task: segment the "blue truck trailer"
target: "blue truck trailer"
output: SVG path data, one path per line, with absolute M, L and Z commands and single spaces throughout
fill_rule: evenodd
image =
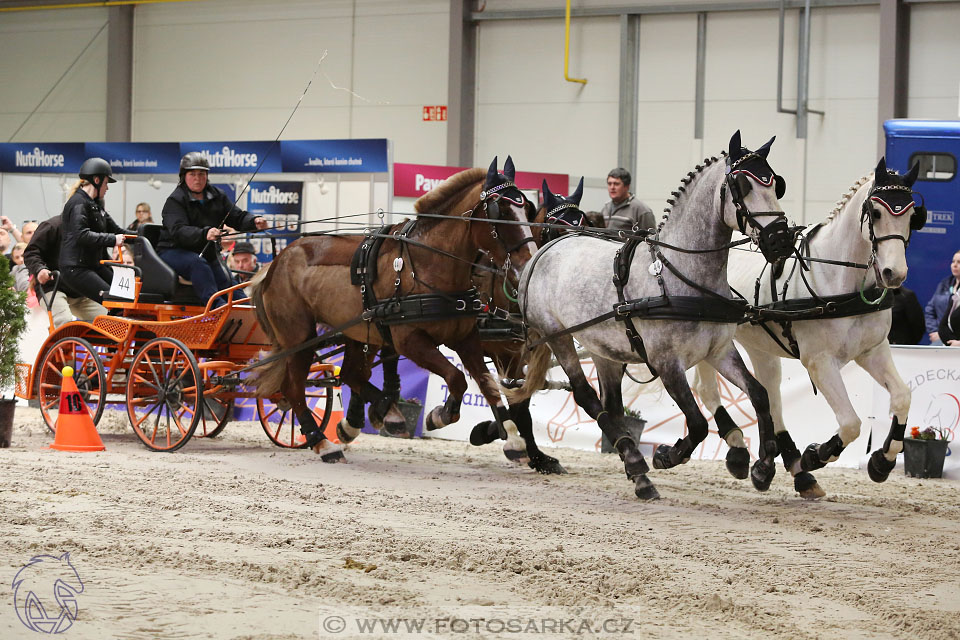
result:
M 960 121 L 946 121 L 898 119 L 884 122 L 887 166 L 905 174 L 916 162 L 920 162 L 920 172 L 913 189 L 923 196 L 929 214 L 926 227 L 914 233 L 907 251 L 908 275 L 905 286 L 914 290 L 921 305 L 926 305 L 933 293 L 938 282 L 950 273 L 950 263 L 953 255 L 960 250 L 960 229 L 957 224 L 957 211 L 960 200 L 960 179 L 957 175 L 957 159 L 960 155 Z

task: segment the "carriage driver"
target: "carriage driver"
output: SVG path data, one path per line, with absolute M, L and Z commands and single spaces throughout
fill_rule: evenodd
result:
M 79 172 L 80 180 L 73 186 L 73 190 L 62 211 L 62 233 L 59 260 L 63 281 L 69 288 L 96 302 L 102 302 L 104 293 L 108 293 L 113 275 L 110 266 L 100 265 L 100 260 L 109 259 L 106 249 L 121 246 L 124 240 L 123 230 L 104 210 L 103 199 L 110 183 L 115 182 L 110 164 L 102 158 L 94 157 L 86 160 L 81 166 Z
M 268 225 L 263 217 L 255 216 L 236 207 L 224 191 L 208 183 L 209 161 L 200 152 L 189 152 L 181 158 L 178 185 L 167 199 L 162 210 L 163 231 L 157 249 L 162 260 L 172 267 L 178 275 L 192 282 L 195 293 L 205 303 L 217 292 L 234 284 L 221 264 L 217 241 L 221 234 L 221 226 L 225 224 L 239 231 L 263 230 Z M 235 297 L 245 297 L 241 291 L 237 291 Z

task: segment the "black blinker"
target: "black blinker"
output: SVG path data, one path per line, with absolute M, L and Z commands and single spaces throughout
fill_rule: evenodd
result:
M 491 220 L 500 220 L 500 212 L 498 203 L 496 199 L 491 199 L 486 205 L 487 217 Z
M 774 175 L 775 187 L 775 193 L 778 200 L 783 198 L 785 194 L 786 187 L 786 183 L 784 178 L 779 175 Z
M 749 194 L 752 188 L 750 179 L 742 173 L 738 173 L 735 177 L 735 181 L 739 192 L 739 197 L 741 200 Z

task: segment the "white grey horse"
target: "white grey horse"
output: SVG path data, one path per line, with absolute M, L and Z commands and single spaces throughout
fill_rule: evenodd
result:
M 907 275 L 905 248 L 913 230 L 923 227 L 927 212 L 913 203 L 912 187 L 918 175 L 918 164 L 904 177 L 888 170 L 882 157 L 874 172 L 856 182 L 843 196 L 824 222 L 808 230 L 799 248 L 802 255 L 814 258 L 801 267 L 793 257 L 771 284 L 769 267 L 759 255 L 737 250 L 730 253 L 728 275 L 731 286 L 759 304 L 783 311 L 780 323 L 742 324 L 735 337 L 749 355 L 756 375 L 767 389 L 780 453 L 786 468 L 794 477 L 795 490 L 808 500 L 826 495 L 809 472 L 837 459 L 842 450 L 859 435 L 861 421 L 854 410 L 841 375 L 841 367 L 854 360 L 890 393 L 891 430 L 883 446 L 872 454 L 868 468 L 871 478 L 879 482 L 886 480 L 901 449 L 910 402 L 910 391 L 895 369 L 887 339 L 891 323 L 890 298 L 881 309 L 880 291 L 901 286 Z M 798 357 L 836 415 L 839 432 L 822 445 L 810 444 L 802 456 L 787 431 L 782 415 L 780 358 Z M 713 411 L 720 434 L 731 447 L 745 447 L 741 433 L 721 404 L 716 375 L 707 363 L 699 364 L 693 386 L 709 411 Z
M 774 261 L 792 248 L 792 238 L 777 199 L 784 189 L 783 179 L 772 171 L 766 160 L 773 138 L 754 153 L 741 147 L 739 130 L 732 138 L 725 160 L 710 159 L 686 175 L 658 228 L 657 239 L 649 238 L 629 256 L 631 245 L 584 235 L 566 235 L 544 246 L 524 268 L 519 289 L 520 303 L 533 349 L 524 385 L 518 390 L 504 390 L 511 402 L 523 400 L 541 387 L 549 362 L 549 345 L 572 384 L 576 402 L 593 418 L 617 449 L 638 497 L 649 500 L 660 496 L 647 476 L 649 466 L 624 428 L 621 385 L 624 363 L 648 362 L 686 416 L 689 434 L 672 446 L 662 445 L 654 455 L 654 466 L 665 469 L 687 461 L 695 448 L 707 435 L 707 422 L 699 409 L 684 375 L 688 368 L 705 359 L 748 394 L 760 418 L 763 453 L 750 474 L 757 488 L 768 488 L 775 472 L 776 445 L 766 392 L 748 371 L 731 340 L 744 308 L 731 300 L 726 275 L 727 258 L 733 229 L 745 231 Z M 574 336 L 592 357 L 598 373 L 601 400 L 587 382 L 574 347 Z M 749 470 L 749 455 L 738 462 L 738 470 L 745 479 Z M 641 342 L 629 339 L 624 328 L 636 330 Z M 612 277 L 617 271 L 621 292 Z M 618 256 L 624 265 L 614 268 Z M 610 310 L 620 303 L 619 314 Z

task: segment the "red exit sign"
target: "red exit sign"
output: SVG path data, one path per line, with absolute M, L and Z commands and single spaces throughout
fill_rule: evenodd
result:
M 437 105 L 435 106 L 423 106 L 423 121 L 447 121 L 447 105 Z

